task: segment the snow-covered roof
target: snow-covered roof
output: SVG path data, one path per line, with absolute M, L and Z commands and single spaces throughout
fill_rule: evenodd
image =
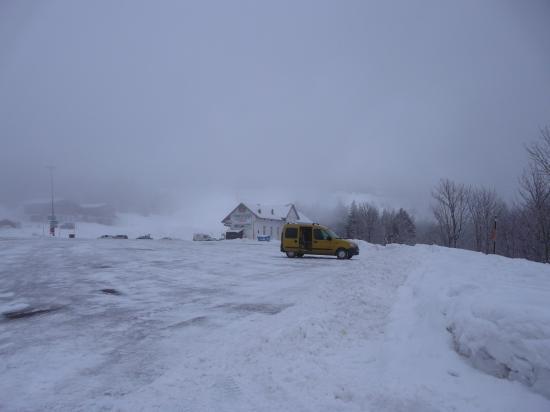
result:
M 313 222 L 306 216 L 297 210 L 294 205 L 290 203 L 283 205 L 242 202 L 224 219 L 224 221 L 242 204 L 247 208 L 257 217 L 262 219 L 281 220 L 287 220 L 293 209 L 298 216 L 297 220 L 292 218 L 291 220 L 300 222 L 309 223 Z
M 293 206 L 292 204 L 282 205 L 258 204 L 247 203 L 243 203 L 246 207 L 252 211 L 257 217 L 267 219 L 274 219 L 279 220 L 286 219 L 290 212 Z
M 303 223 L 313 223 L 313 220 L 312 220 L 301 212 L 301 211 L 296 210 L 299 216 L 298 222 Z

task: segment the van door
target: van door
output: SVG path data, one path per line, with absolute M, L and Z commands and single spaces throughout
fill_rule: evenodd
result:
M 288 226 L 290 227 L 285 227 L 282 236 L 282 244 L 284 251 L 299 251 L 298 236 L 299 231 L 297 226 Z
M 301 250 L 311 252 L 312 250 L 312 227 L 310 226 L 300 226 L 300 233 L 299 242 L 300 248 Z
M 317 254 L 328 255 L 333 255 L 333 247 L 332 243 L 331 238 L 328 232 L 322 228 L 317 228 L 317 227 L 313 229 L 313 252 Z

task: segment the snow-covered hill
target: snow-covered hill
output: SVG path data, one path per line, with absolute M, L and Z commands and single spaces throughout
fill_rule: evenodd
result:
M 287 259 L 278 251 L 278 244 L 241 241 L 216 242 L 54 239 L 0 240 L 0 359 L 0 410 L 39 410 L 288 411 L 489 411 L 550 411 L 550 352 L 550 266 L 463 251 L 426 246 L 374 246 L 361 242 L 361 255 L 349 261 L 324 258 Z

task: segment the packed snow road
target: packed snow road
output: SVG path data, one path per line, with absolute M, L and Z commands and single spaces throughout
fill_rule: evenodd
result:
M 478 369 L 454 351 L 452 329 L 446 324 L 439 325 L 442 308 L 420 307 L 431 316 L 419 314 L 415 296 L 430 296 L 434 288 L 418 289 L 418 278 L 427 279 L 430 273 L 443 275 L 426 264 L 429 255 L 448 256 L 438 248 L 382 247 L 361 244 L 361 255 L 349 261 L 318 257 L 288 259 L 279 252 L 278 244 L 240 241 L 217 242 L 35 239 L 31 240 L 0 240 L 0 313 L 0 411 L 61 410 L 265 411 L 466 410 L 549 410 L 550 401 L 521 383 L 497 378 Z M 455 299 L 464 289 L 451 284 Z

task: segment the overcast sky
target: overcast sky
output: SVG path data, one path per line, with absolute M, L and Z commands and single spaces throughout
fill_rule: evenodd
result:
M 278 202 L 318 200 L 333 193 L 367 193 L 418 209 L 428 206 L 430 189 L 442 177 L 493 187 L 510 199 L 517 188 L 517 178 L 527 161 L 522 145 L 537 138 L 539 128 L 550 123 L 550 2 L 546 0 L 506 1 L 218 1 L 31 1 L 1 0 L 0 9 L 0 203 L 9 204 L 48 196 L 46 164 L 55 164 L 58 196 L 89 202 L 109 201 L 133 210 L 148 210 L 163 205 L 176 206 L 191 201 L 231 203 L 238 199 Z

